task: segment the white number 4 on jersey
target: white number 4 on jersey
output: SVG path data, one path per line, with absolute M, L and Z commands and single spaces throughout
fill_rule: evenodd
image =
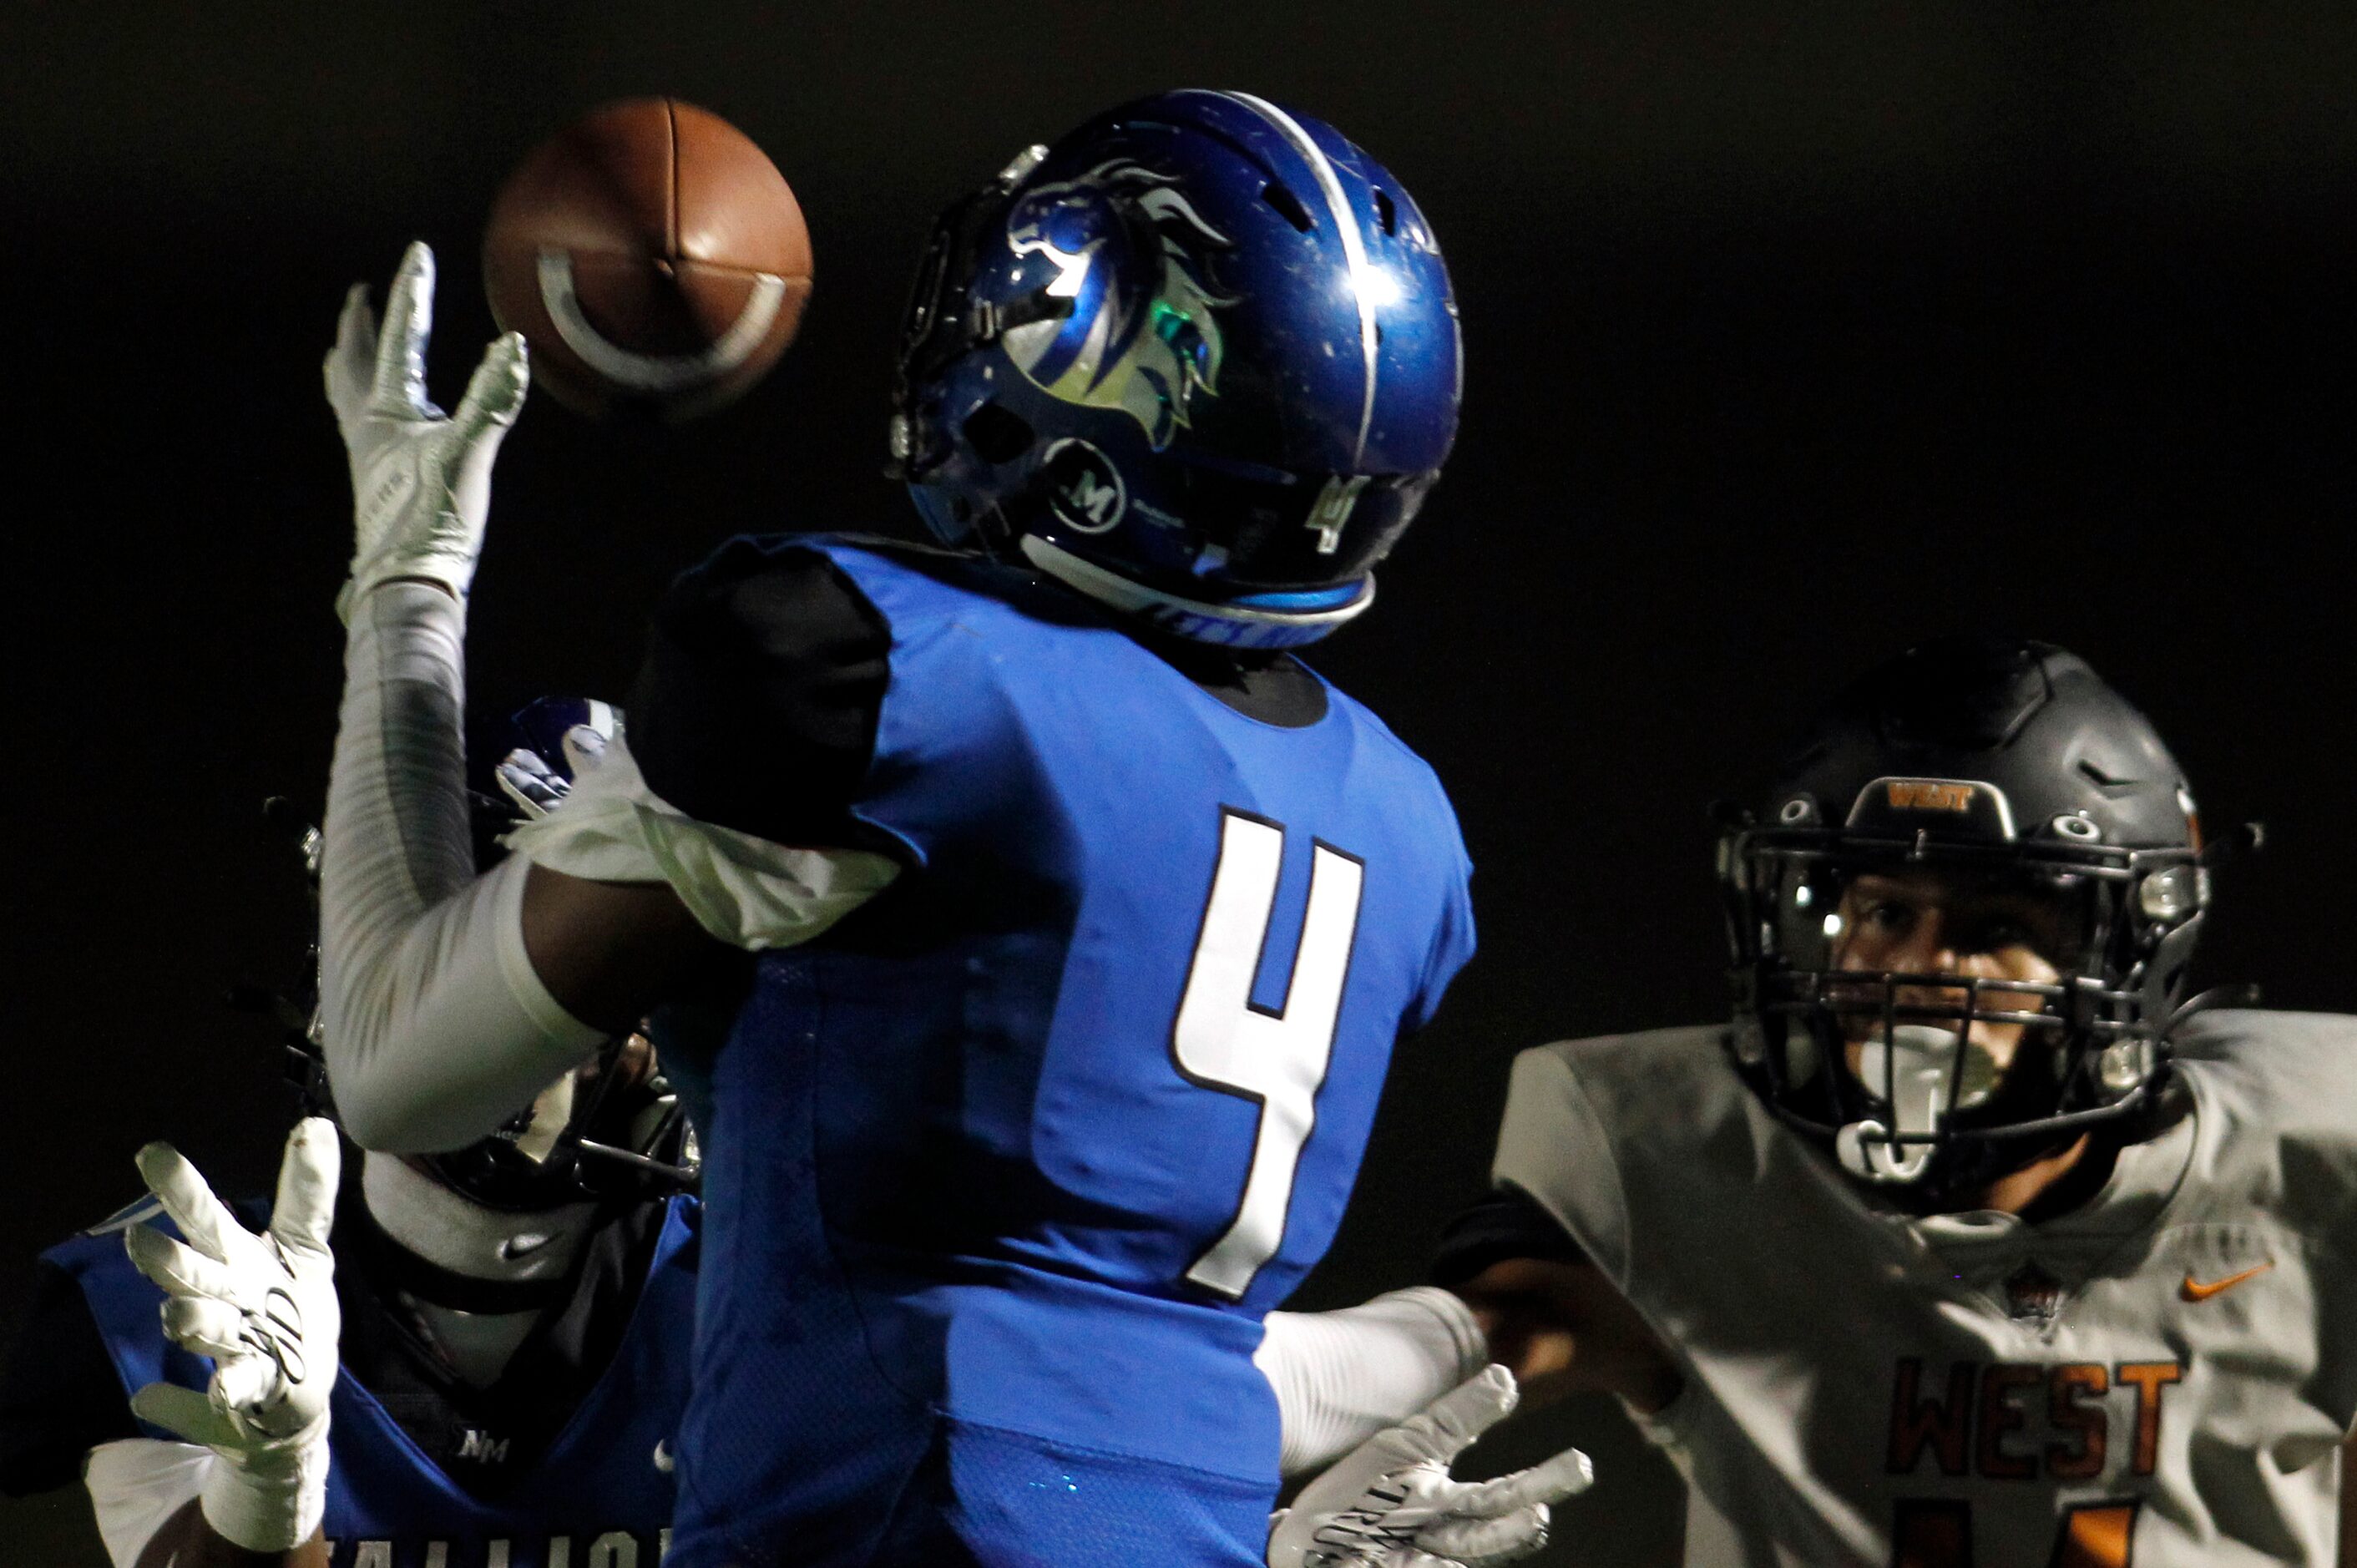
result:
M 1299 1155 L 1314 1124 L 1314 1101 L 1328 1069 L 1358 920 L 1365 866 L 1358 858 L 1321 842 L 1315 843 L 1307 908 L 1284 1006 L 1273 1013 L 1250 999 L 1275 901 L 1286 834 L 1282 825 L 1229 809 L 1223 812 L 1221 853 L 1172 1037 L 1173 1060 L 1190 1082 L 1254 1101 L 1262 1106 L 1254 1148 L 1237 1213 L 1224 1233 L 1186 1272 L 1187 1280 L 1234 1300 L 1281 1244 Z

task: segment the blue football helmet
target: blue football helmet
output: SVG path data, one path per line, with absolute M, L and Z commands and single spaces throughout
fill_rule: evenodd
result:
M 1032 147 L 940 220 L 921 265 L 905 324 L 890 435 L 894 464 L 937 537 L 1027 563 L 1082 591 L 1199 641 L 1276 649 L 1313 641 L 1368 607 L 1372 571 L 1415 515 L 1453 443 L 1461 386 L 1461 347 L 1450 281 L 1428 223 L 1395 179 L 1329 125 L 1244 93 L 1187 89 L 1138 101 L 1093 119 L 1050 147 Z

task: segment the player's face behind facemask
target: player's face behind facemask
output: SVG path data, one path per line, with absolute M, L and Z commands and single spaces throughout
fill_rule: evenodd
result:
M 1828 863 L 1817 863 L 1783 900 L 1780 947 L 1797 967 L 1818 972 L 1835 1054 L 1850 1090 L 1883 1112 L 1878 1123 L 1898 1134 L 1931 1137 L 1944 1120 L 2051 1095 L 2068 1002 L 2067 979 L 2081 972 L 2089 949 L 2097 908 L 2088 879 L 2046 869 Z M 1856 1174 L 1891 1179 L 1927 1167 L 1932 1145 L 1878 1144 L 1867 1137 L 1860 1120 L 1846 1122 L 1837 1155 Z M 2019 1095 L 2006 1096 L 2005 1084 L 2018 1068 L 2028 1081 Z
M 1734 1042 L 1738 1065 L 1779 1115 L 1829 1147 L 1844 1170 L 1922 1207 L 1943 1207 L 2150 1103 L 2166 1066 L 2166 1034 L 2208 891 L 2190 800 L 2176 766 L 2147 721 L 2074 657 L 2047 645 L 1983 639 L 1929 645 L 1877 670 L 1838 699 L 1802 738 L 1761 811 L 1729 823 L 1719 859 L 1739 988 Z
M 1905 866 L 1846 873 L 1830 865 L 1813 883 L 1812 903 L 1830 913 L 1814 921 L 1801 908 L 1787 950 L 1800 954 L 1819 940 L 1828 972 L 1877 977 L 1865 984 L 1833 982 L 1828 991 L 1846 1041 L 1846 1064 L 1856 1072 L 1866 1042 L 1888 1039 L 1894 1017 L 1951 1025 L 1998 1075 L 2010 1064 L 2033 1015 L 2049 1021 L 2062 976 L 2075 972 L 2086 950 L 2092 910 L 2083 881 L 2046 872 L 1973 873 L 1952 868 Z

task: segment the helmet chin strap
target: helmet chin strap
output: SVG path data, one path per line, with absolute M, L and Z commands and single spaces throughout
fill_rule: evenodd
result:
M 1936 1145 L 1930 1143 L 1902 1144 L 1890 1141 L 1894 1134 L 1932 1135 L 1953 1111 L 1971 1109 L 1986 1102 L 1996 1088 L 2000 1069 L 1987 1050 L 1958 1032 L 1921 1024 L 1900 1024 L 1890 1026 L 1888 1038 L 1869 1040 L 1863 1045 L 1857 1077 L 1868 1092 L 1885 1098 L 1895 1127 L 1870 1118 L 1845 1124 L 1835 1134 L 1835 1158 L 1850 1174 L 1878 1184 L 1910 1184 L 1922 1178 L 1930 1168 Z
M 1032 566 L 1089 596 L 1193 640 L 1233 648 L 1280 649 L 1312 643 L 1365 610 L 1373 600 L 1373 578 L 1363 579 L 1361 592 L 1340 606 L 1318 609 L 1274 609 L 1190 599 L 1153 588 L 1096 564 L 1028 532 L 1019 537 L 1020 553 Z

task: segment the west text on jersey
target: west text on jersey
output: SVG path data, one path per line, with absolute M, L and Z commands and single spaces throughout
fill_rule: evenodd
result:
M 1944 1476 L 2019 1480 L 2084 1480 L 2108 1473 L 2144 1477 L 2157 1467 L 2166 1391 L 2182 1379 L 2177 1361 L 2041 1364 L 1958 1360 L 1928 1378 L 1922 1358 L 1901 1358 L 1895 1368 L 1886 1467 L 1894 1477 L 1914 1474 L 1926 1458 Z M 2114 1455 L 2114 1432 L 2125 1441 L 2125 1454 Z

